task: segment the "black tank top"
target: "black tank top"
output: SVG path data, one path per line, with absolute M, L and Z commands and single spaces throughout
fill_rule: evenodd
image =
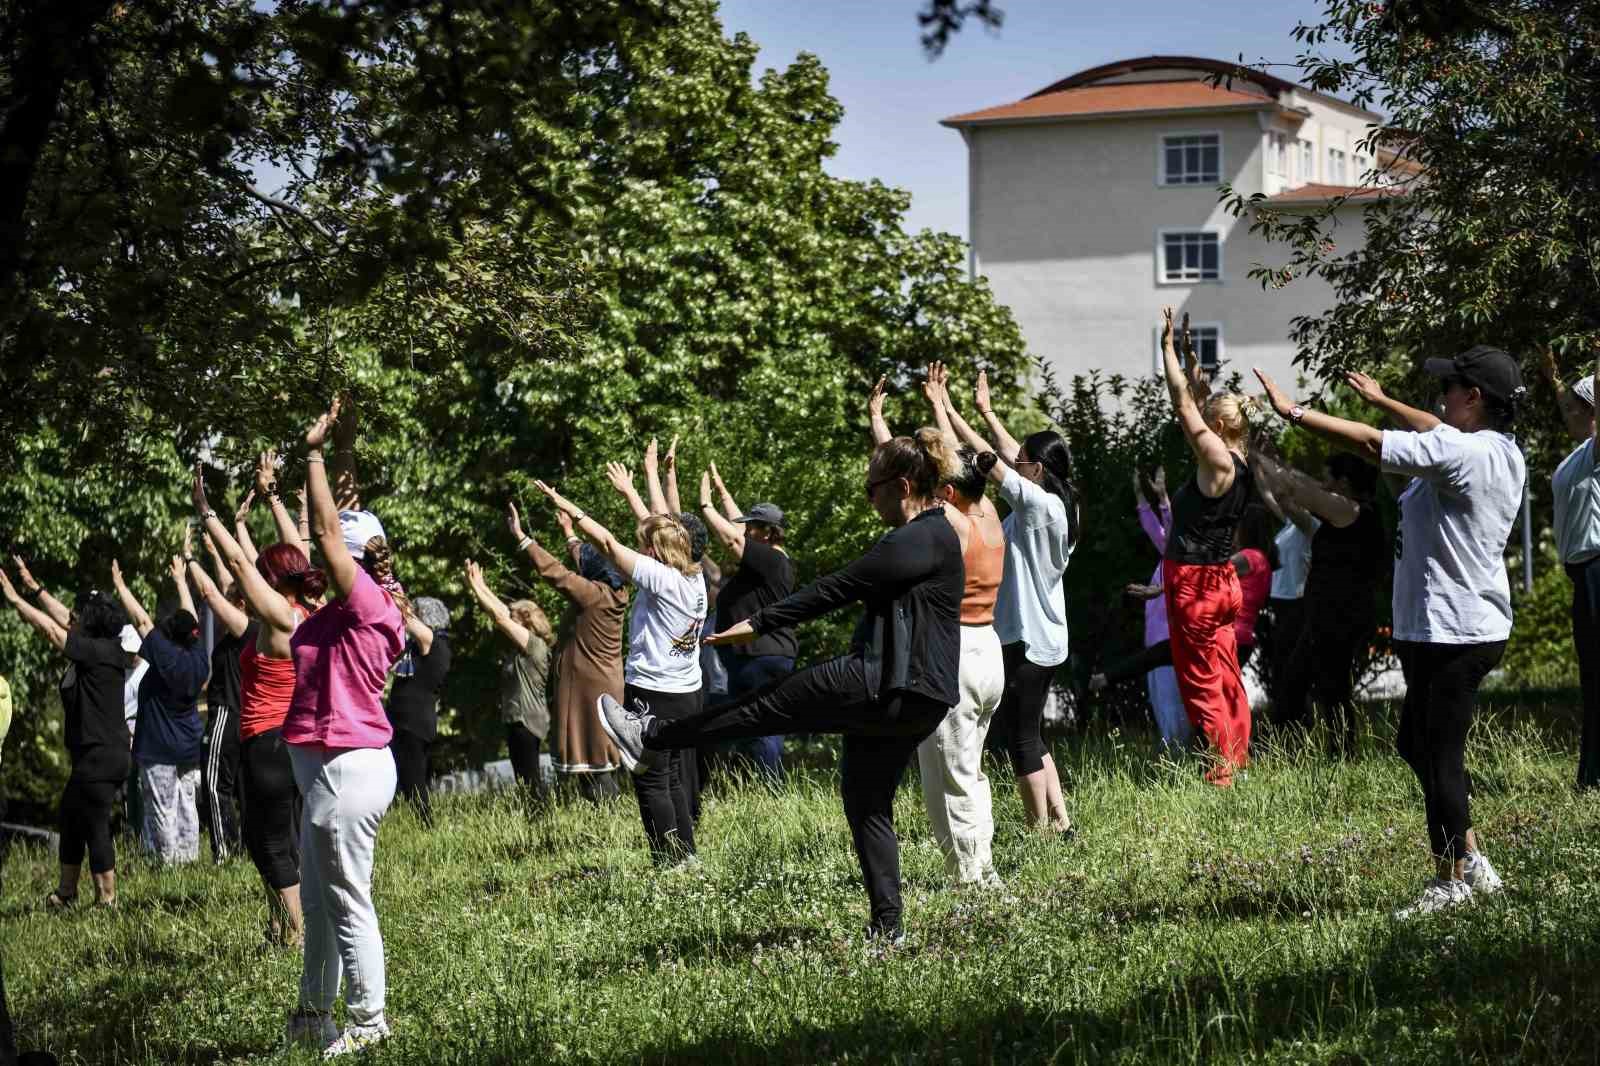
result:
M 1216 565 L 1226 563 L 1233 555 L 1235 530 L 1243 515 L 1253 490 L 1253 476 L 1248 466 L 1236 456 L 1232 456 L 1235 474 L 1231 487 L 1222 497 L 1210 498 L 1201 493 L 1196 479 L 1192 479 L 1181 487 L 1173 501 L 1173 524 L 1167 544 L 1166 558 L 1177 563 L 1196 565 Z

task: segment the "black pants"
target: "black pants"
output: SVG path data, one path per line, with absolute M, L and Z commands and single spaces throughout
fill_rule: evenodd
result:
M 1272 598 L 1268 600 L 1268 612 L 1272 625 L 1264 630 L 1258 623 L 1258 642 L 1262 644 L 1264 679 L 1273 707 L 1274 721 L 1297 720 L 1297 715 L 1285 713 L 1287 705 L 1281 693 L 1282 682 L 1303 628 L 1305 602 L 1303 598 L 1290 599 Z
M 241 849 L 241 825 L 239 811 L 239 775 L 240 749 L 238 709 L 220 705 L 211 708 L 206 730 L 200 801 L 202 823 L 210 841 L 214 861 L 221 862 Z
M 897 843 L 893 822 L 893 799 L 906 766 L 920 742 L 933 732 L 950 708 L 946 704 L 912 693 L 869 699 L 864 665 L 858 656 L 848 654 L 801 670 L 740 698 L 677 721 L 657 719 L 649 725 L 646 744 L 652 750 L 674 749 L 702 743 L 775 735 L 843 734 L 841 781 L 844 806 L 871 906 L 871 929 L 890 933 L 900 927 L 902 911 Z
M 397 773 L 397 794 L 414 806 L 423 824 L 429 827 L 433 824 L 431 811 L 430 784 L 431 767 L 430 742 L 406 730 L 396 728 L 390 743 L 391 752 L 395 760 Z
M 1019 641 L 1005 645 L 1002 649 L 1005 673 L 1004 695 L 995 716 L 1007 740 L 1008 751 L 1016 776 L 1021 776 L 1042 770 L 1045 751 L 1042 739 L 1042 724 L 1044 709 L 1055 668 L 1036 665 L 1027 660 L 1025 643 Z
M 659 863 L 668 863 L 695 853 L 693 802 L 693 788 L 698 777 L 694 762 L 696 755 L 691 744 L 676 745 L 656 768 L 634 770 L 633 780 L 643 825 L 653 858 Z M 654 715 L 660 721 L 673 722 L 690 719 L 703 710 L 702 693 L 659 693 L 631 685 L 624 685 L 624 706 Z
M 1577 771 L 1577 783 L 1580 788 L 1600 788 L 1600 557 L 1578 564 L 1569 564 L 1566 568 L 1574 587 L 1571 612 L 1574 641 L 1579 668 L 1584 712 Z
M 1504 653 L 1506 642 L 1454 645 L 1394 641 L 1394 647 L 1402 665 L 1407 688 L 1397 739 L 1397 751 L 1413 770 L 1422 786 L 1430 845 L 1435 858 L 1451 861 L 1465 857 L 1464 837 L 1471 826 L 1464 749 L 1479 686 Z
M 302 803 L 295 782 L 288 746 L 283 742 L 280 730 L 271 730 L 248 738 L 241 743 L 240 779 L 243 808 L 243 840 L 254 865 L 269 888 L 278 891 L 298 885 L 300 881 L 298 833 Z
M 541 739 L 520 722 L 508 722 L 506 726 L 508 752 L 517 783 L 535 796 L 543 794 L 543 779 L 540 765 Z
M 1321 597 L 1311 602 L 1305 613 L 1305 622 L 1277 687 L 1282 699 L 1281 712 L 1275 704 L 1275 721 L 1309 725 L 1313 705 L 1321 715 L 1336 754 L 1355 755 L 1357 726 L 1354 686 L 1357 661 L 1372 639 L 1374 624 L 1371 593 L 1364 589 L 1362 595 L 1331 601 Z
M 115 851 L 111 829 L 111 819 L 119 788 L 128 777 L 132 758 L 127 750 L 111 745 L 95 745 L 81 751 L 74 757 L 71 771 L 60 801 L 58 858 L 63 865 L 81 865 L 87 851 L 91 873 L 105 873 L 115 869 Z

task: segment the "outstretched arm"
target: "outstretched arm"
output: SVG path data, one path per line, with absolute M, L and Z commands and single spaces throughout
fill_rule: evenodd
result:
M 892 439 L 892 434 L 883 415 L 883 405 L 886 388 L 886 376 L 880 376 L 869 394 L 868 404 L 870 428 L 875 447 Z
M 358 577 L 358 564 L 344 544 L 338 513 L 322 450 L 331 430 L 339 422 L 341 402 L 337 397 L 328 411 L 319 417 L 308 430 L 305 438 L 308 449 L 307 464 L 307 480 L 308 500 L 311 510 L 313 534 L 322 553 L 330 582 L 338 599 L 346 599 L 353 590 Z
M 1193 382 L 1186 373 L 1175 349 L 1171 308 L 1164 308 L 1162 338 L 1164 373 L 1175 415 L 1197 460 L 1196 479 L 1205 495 L 1213 497 L 1221 495 L 1231 486 L 1234 472 L 1231 454 L 1221 438 L 1207 426 L 1197 404 L 1193 390 Z
M 255 497 L 254 488 L 247 492 L 236 511 L 234 519 L 234 532 L 237 542 L 250 565 L 254 565 L 258 555 L 249 531 L 247 519 Z
M 1320 412 L 1302 409 L 1302 416 L 1298 422 L 1301 427 L 1376 464 L 1380 461 L 1383 435 L 1381 431 L 1367 424 L 1340 418 Z M 1267 374 L 1259 368 L 1255 368 L 1255 374 L 1264 387 L 1271 406 L 1281 417 L 1290 418 L 1295 405 Z M 1433 419 L 1434 426 L 1439 420 Z
M 1016 457 L 1016 451 L 1012 452 L 1008 459 L 972 428 L 955 406 L 948 391 L 948 374 L 945 370 L 941 376 L 941 390 L 944 409 L 957 438 L 979 454 L 992 453 L 1006 461 L 994 463 L 987 471 L 987 477 L 997 483 L 1003 482 Z M 988 397 L 986 383 L 984 396 Z
M 712 501 L 710 472 L 702 472 L 699 489 L 700 503 L 700 510 L 712 532 L 725 547 L 737 558 L 742 559 L 745 543 L 745 525 L 730 521 L 718 512 Z
M 189 558 L 188 563 L 188 575 L 196 584 L 202 597 L 215 616 L 227 631 L 235 637 L 242 636 L 249 624 L 249 617 L 228 599 L 197 559 Z
M 333 495 L 338 510 L 362 510 L 362 505 L 359 490 L 355 452 L 355 442 L 357 430 L 357 417 L 354 409 L 349 409 L 333 427 L 334 454 L 329 464 L 334 468 L 326 475 L 332 478 Z
M 1268 486 L 1284 507 L 1285 515 L 1307 532 L 1313 515 L 1339 528 L 1347 527 L 1359 518 L 1360 505 L 1347 497 L 1330 491 L 1297 469 L 1283 465 L 1264 455 L 1253 455 L 1252 459 L 1260 464 L 1259 469 L 1267 475 Z M 1294 515 L 1297 510 L 1307 520 L 1303 523 Z
M 1432 414 L 1405 404 L 1386 395 L 1375 379 L 1363 373 L 1350 372 L 1345 375 L 1346 381 L 1363 400 L 1385 412 L 1395 424 L 1401 428 L 1417 432 L 1428 432 L 1441 424 L 1441 419 Z
M 642 522 L 651 515 L 651 511 L 639 494 L 634 484 L 632 472 L 621 463 L 607 462 L 607 478 L 614 489 L 624 498 L 636 520 Z M 647 463 L 649 454 L 647 451 Z
M 45 636 L 57 650 L 63 649 L 67 639 L 67 627 L 59 623 L 46 611 L 29 603 L 18 593 L 4 569 L 0 566 L 0 590 L 7 602 L 13 606 L 22 618 Z
M 186 577 L 187 565 L 184 557 L 172 556 L 169 571 L 177 590 L 180 608 L 186 611 L 192 616 L 199 618 Z
M 515 620 L 506 606 L 489 587 L 483 577 L 481 567 L 474 561 L 469 559 L 466 563 L 466 577 L 469 590 L 491 619 L 496 628 L 508 638 L 519 651 L 526 652 L 529 645 L 530 631 Z
M 206 499 L 201 466 L 197 462 L 192 487 L 192 501 L 198 515 L 205 524 L 208 544 L 219 553 L 250 605 L 269 627 L 279 632 L 292 633 L 297 620 L 289 601 L 271 587 L 261 575 L 254 562 L 249 559 L 242 546 L 232 538 L 214 510 L 209 507 Z
M 542 481 L 535 480 L 536 487 L 543 492 L 558 509 L 568 514 L 578 532 L 589 539 L 619 570 L 623 576 L 631 580 L 639 558 L 636 552 L 619 541 L 608 529 L 577 506 L 564 498 L 552 487 Z
M 676 449 L 679 439 L 675 434 L 664 457 L 665 477 L 664 486 L 666 507 L 670 514 L 682 514 L 682 508 L 678 482 Z
M 47 614 L 64 630 L 70 626 L 71 615 L 70 610 L 34 579 L 22 558 L 18 555 L 13 555 L 13 561 L 16 566 L 24 597 L 32 601 Z
M 207 553 L 211 560 L 215 575 L 215 584 L 219 592 L 226 597 L 234 583 L 233 579 L 211 533 L 208 526 L 203 526 L 203 540 Z
M 649 514 L 668 514 L 668 505 L 659 474 L 658 447 L 658 440 L 652 436 L 646 447 L 643 462 L 647 491 L 649 495 Z
M 992 408 L 990 390 L 985 371 L 979 371 L 975 395 L 976 406 L 997 446 L 995 450 L 1008 464 L 1014 464 L 1020 451 L 1020 444 L 1009 433 Z
M 725 517 L 732 521 L 736 521 L 743 513 L 735 501 L 720 475 L 716 462 L 712 461 L 709 467 L 712 479 L 719 496 Z
M 948 393 L 945 367 L 942 362 L 935 361 L 928 365 L 923 385 L 924 396 L 928 400 L 937 427 L 941 432 L 954 436 L 956 433 L 948 411 Z
M 279 542 L 297 545 L 300 541 L 298 525 L 290 513 L 280 493 L 277 478 L 278 457 L 276 451 L 269 449 L 259 456 L 255 477 L 255 493 L 268 500 Z
M 111 573 L 114 588 L 131 622 L 142 639 L 154 628 L 153 620 L 133 594 L 125 582 L 118 561 L 112 560 Z

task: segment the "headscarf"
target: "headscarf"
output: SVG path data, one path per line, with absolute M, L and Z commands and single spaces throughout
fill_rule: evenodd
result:
M 605 583 L 614 590 L 624 587 L 625 580 L 612 564 L 592 545 L 586 543 L 580 546 L 578 565 L 580 575 L 588 580 Z

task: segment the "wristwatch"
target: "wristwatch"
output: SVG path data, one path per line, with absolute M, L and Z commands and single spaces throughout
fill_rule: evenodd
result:
M 1294 404 L 1290 409 L 1288 416 L 1289 420 L 1295 425 L 1299 425 L 1307 412 L 1305 408 L 1298 404 Z

